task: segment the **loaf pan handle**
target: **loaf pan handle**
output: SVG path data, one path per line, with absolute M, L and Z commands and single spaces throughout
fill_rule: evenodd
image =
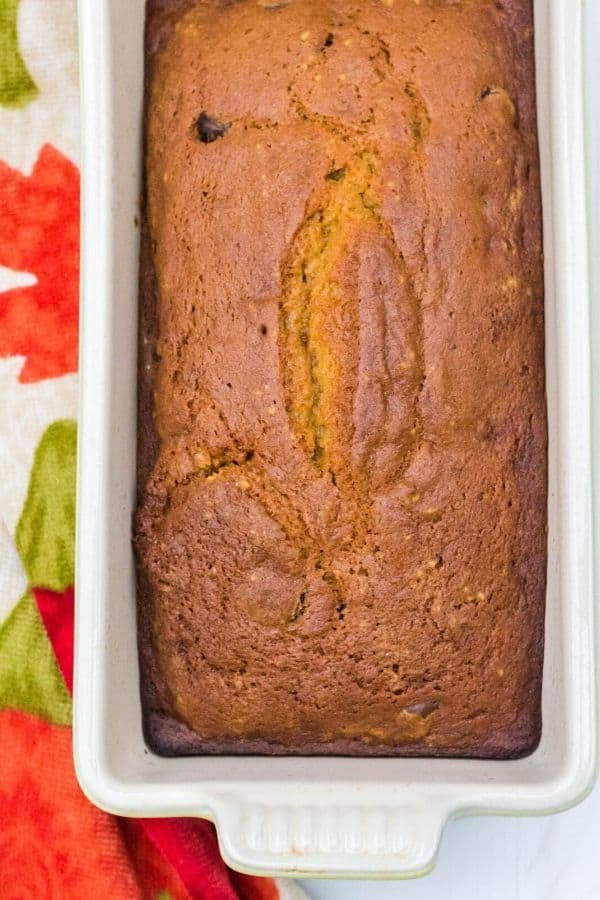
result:
M 252 803 L 231 797 L 220 799 L 214 813 L 222 855 L 234 869 L 253 873 L 295 877 L 319 876 L 364 878 L 383 877 L 409 878 L 425 874 L 433 867 L 448 810 L 440 804 L 410 805 L 327 804 L 308 801 L 300 805 L 270 804 L 263 802 Z

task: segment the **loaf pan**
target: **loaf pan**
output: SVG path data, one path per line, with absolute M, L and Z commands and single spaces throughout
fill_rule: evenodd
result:
M 549 547 L 542 739 L 537 751 L 518 761 L 393 759 L 217 757 L 160 758 L 148 751 L 143 740 L 136 641 L 135 580 L 130 538 L 132 508 L 135 500 L 137 292 L 142 121 L 144 0 L 80 0 L 83 149 L 83 233 L 80 420 L 77 531 L 77 578 L 74 734 L 76 768 L 83 791 L 99 806 L 125 816 L 196 816 L 214 820 L 225 860 L 240 870 L 289 876 L 408 877 L 425 873 L 433 865 L 443 828 L 451 817 L 480 814 L 542 814 L 561 810 L 583 798 L 594 780 L 596 753 L 591 456 L 590 313 L 587 277 L 582 74 L 582 1 L 578 0 L 535 0 L 537 73 L 545 240 L 547 375 L 549 423 Z

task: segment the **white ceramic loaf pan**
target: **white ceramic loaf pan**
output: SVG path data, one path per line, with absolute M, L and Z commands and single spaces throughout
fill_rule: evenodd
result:
M 416 876 L 432 867 L 444 825 L 452 816 L 482 814 L 537 814 L 558 811 L 582 799 L 594 780 L 596 753 L 591 470 L 590 310 L 587 280 L 582 75 L 582 0 L 535 0 L 539 109 L 545 235 L 547 358 L 550 445 L 549 558 L 542 742 L 532 757 L 517 761 L 317 758 L 203 757 L 162 759 L 147 751 L 142 735 L 136 636 L 134 571 L 130 535 L 135 479 L 138 230 L 135 223 L 140 195 L 144 0 L 80 0 L 83 134 L 83 243 L 80 436 L 79 445 L 75 707 L 75 759 L 81 786 L 95 804 L 123 815 L 208 817 L 216 822 L 223 854 L 233 867 L 261 873 L 370 877 Z

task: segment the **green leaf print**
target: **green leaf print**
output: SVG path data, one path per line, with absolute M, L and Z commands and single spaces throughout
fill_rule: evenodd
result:
M 33 596 L 27 592 L 0 628 L 0 709 L 17 708 L 41 717 L 57 725 L 68 725 L 71 721 L 71 699 L 65 685 L 43 625 Z
M 60 592 L 74 583 L 74 539 L 76 452 L 76 423 L 72 420 L 58 420 L 48 427 L 37 448 L 31 473 L 27 497 L 16 531 L 16 544 L 30 585 Z
M 38 89 L 29 72 L 19 50 L 18 31 L 17 26 L 18 0 L 0 0 L 0 105 L 8 107 L 22 107 L 38 96 Z

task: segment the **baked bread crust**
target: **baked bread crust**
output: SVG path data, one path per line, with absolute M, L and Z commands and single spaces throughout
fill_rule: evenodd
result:
M 138 503 L 134 529 L 138 561 L 139 639 L 146 738 L 158 753 L 255 753 L 517 757 L 532 751 L 539 741 L 546 559 L 546 437 L 541 216 L 536 127 L 531 5 L 529 0 L 229 0 L 155 0 L 147 5 L 146 215 L 141 260 Z

